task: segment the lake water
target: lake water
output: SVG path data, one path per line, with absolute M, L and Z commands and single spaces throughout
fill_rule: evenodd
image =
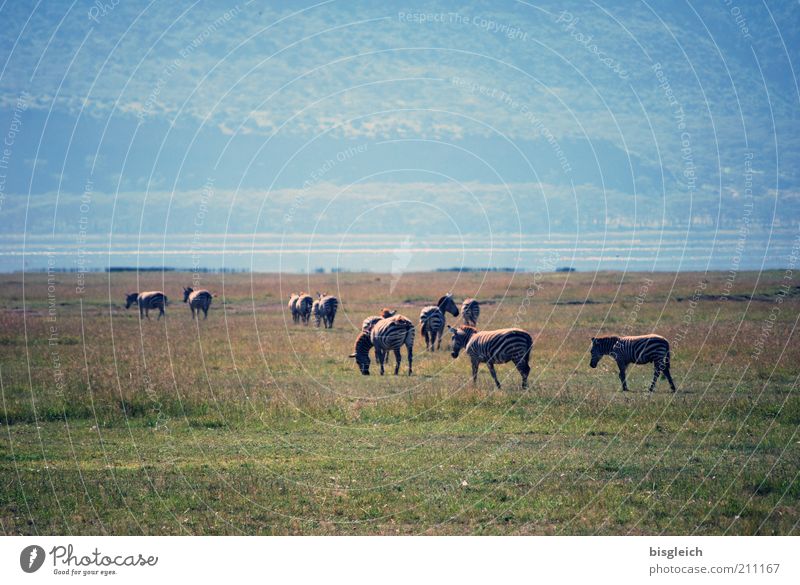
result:
M 800 242 L 797 229 L 713 232 L 681 230 L 616 231 L 540 236 L 512 235 L 472 238 L 467 236 L 422 238 L 416 235 L 320 234 L 291 235 L 273 234 L 128 235 L 94 236 L 81 243 L 50 236 L 0 236 L 0 271 L 43 270 L 50 265 L 58 269 L 104 270 L 110 267 L 157 267 L 247 270 L 263 272 L 302 272 L 318 270 L 367 271 L 396 273 L 454 268 L 484 268 L 551 271 L 559 267 L 571 267 L 580 271 L 610 270 L 651 271 L 757 270 L 795 266 Z

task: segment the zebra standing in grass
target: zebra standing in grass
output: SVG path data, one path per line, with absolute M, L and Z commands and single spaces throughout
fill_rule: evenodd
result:
M 387 308 L 384 308 L 381 315 L 375 315 L 365 318 L 362 324 L 362 332 L 369 334 L 375 324 L 382 319 L 388 318 L 396 314 L 396 310 L 391 310 Z
M 296 308 L 300 320 L 302 320 L 303 324 L 308 326 L 311 315 L 313 303 L 313 300 L 311 296 L 303 292 L 301 292 L 296 302 Z
M 619 375 L 623 391 L 628 391 L 626 379 L 626 370 L 628 365 L 654 363 L 654 375 L 649 391 L 653 392 L 659 376 L 663 375 L 668 381 L 673 392 L 677 391 L 670 373 L 670 355 L 669 342 L 662 336 L 651 334 L 649 335 L 619 337 L 615 336 L 592 338 L 590 367 L 595 368 L 602 357 L 608 355 L 615 359 L 619 369 Z
M 126 304 L 125 308 L 129 309 L 132 304 L 137 304 L 140 311 L 140 318 L 147 317 L 149 320 L 149 310 L 159 309 L 159 313 L 158 320 L 160 320 L 161 316 L 165 316 L 165 307 L 168 303 L 168 299 L 164 293 L 160 291 L 150 291 L 139 293 L 130 293 L 126 294 Z
M 425 306 L 420 313 L 420 331 L 426 342 L 426 349 L 433 352 L 436 347 L 440 348 L 446 322 L 445 316 L 445 312 L 449 312 L 455 317 L 459 316 L 459 311 L 453 299 L 451 294 L 448 293 L 440 298 L 436 305 Z
M 315 321 L 315 326 L 318 328 L 320 325 L 322 319 L 322 315 L 320 309 L 320 304 L 319 300 L 315 300 L 312 305 L 312 315 Z
M 480 363 L 486 363 L 498 389 L 501 387 L 495 371 L 494 364 L 513 362 L 522 377 L 522 389 L 527 388 L 527 381 L 530 371 L 529 361 L 533 346 L 533 341 L 531 335 L 522 329 L 512 328 L 478 332 L 473 326 L 462 326 L 457 329 L 450 327 L 449 329 L 453 335 L 453 346 L 452 357 L 457 358 L 462 348 L 471 357 L 473 382 L 477 381 L 478 368 Z
M 461 310 L 464 323 L 471 326 L 476 327 L 480 312 L 480 305 L 478 301 L 472 298 L 468 298 L 463 301 L 462 308 Z
M 369 375 L 370 360 L 369 353 L 373 346 L 369 332 L 362 331 L 357 338 L 355 344 L 353 353 L 348 356 L 351 358 L 355 358 L 356 364 L 363 375 Z
M 395 376 L 399 372 L 401 357 L 400 348 L 405 345 L 407 349 L 408 365 L 408 376 L 412 375 L 413 355 L 413 345 L 415 334 L 415 329 L 413 323 L 403 315 L 396 315 L 376 322 L 372 329 L 370 335 L 370 340 L 375 349 L 376 359 L 380 366 L 382 376 L 384 372 L 384 364 L 389 351 L 393 351 L 396 358 Z
M 325 328 L 332 328 L 333 326 L 339 303 L 337 297 L 318 292 L 318 309 Z
M 208 290 L 203 289 L 195 291 L 192 287 L 184 287 L 184 297 L 183 302 L 189 304 L 191 310 L 192 318 L 195 319 L 195 312 L 199 317 L 199 312 L 202 310 L 204 314 L 204 319 L 207 318 L 208 311 L 212 302 L 213 296 Z
M 300 316 L 297 306 L 297 302 L 299 298 L 299 295 L 295 293 L 291 293 L 289 297 L 288 307 L 290 311 L 292 319 L 295 324 L 299 322 Z

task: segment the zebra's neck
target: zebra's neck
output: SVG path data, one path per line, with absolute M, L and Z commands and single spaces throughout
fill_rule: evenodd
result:
M 597 339 L 600 343 L 600 349 L 603 354 L 609 354 L 614 346 L 619 340 L 619 337 L 614 336 L 612 337 L 608 337 Z

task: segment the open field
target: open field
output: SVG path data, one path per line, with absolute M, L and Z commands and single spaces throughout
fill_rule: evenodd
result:
M 788 272 L 757 273 L 573 274 L 447 273 L 393 275 L 202 275 L 201 285 L 218 294 L 207 321 L 193 321 L 178 292 L 192 281 L 189 274 L 133 273 L 89 274 L 82 295 L 76 292 L 77 274 L 56 274 L 48 292 L 48 274 L 0 275 L 0 531 L 6 534 L 745 534 L 798 534 L 800 516 L 800 352 L 796 336 L 800 291 Z M 484 366 L 474 387 L 465 355 L 454 361 L 445 349 L 430 355 L 418 333 L 413 377 L 376 376 L 362 377 L 348 357 L 363 318 L 389 305 L 416 322 L 420 308 L 451 289 L 458 301 L 472 295 L 484 302 L 479 329 L 521 326 L 535 335 L 530 390 L 520 391 L 518 374 L 510 364 L 497 367 L 504 389 L 496 391 Z M 652 375 L 651 366 L 631 366 L 628 394 L 620 392 L 615 365 L 606 357 L 595 371 L 588 368 L 590 336 L 601 334 L 635 334 L 653 331 L 671 339 L 676 395 L 660 380 L 654 395 L 645 392 Z M 302 289 L 336 294 L 342 303 L 333 331 L 293 325 L 285 307 L 289 292 Z M 125 291 L 163 289 L 171 299 L 166 320 L 139 321 L 136 308 L 124 311 Z

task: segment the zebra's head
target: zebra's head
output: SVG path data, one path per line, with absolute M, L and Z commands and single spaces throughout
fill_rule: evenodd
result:
M 599 338 L 591 337 L 592 345 L 590 363 L 590 368 L 596 368 L 601 358 L 610 353 L 614 343 L 617 338 L 603 337 Z
M 369 375 L 369 369 L 371 361 L 369 356 L 369 352 L 372 346 L 369 333 L 361 332 L 356 341 L 353 353 L 348 356 L 350 359 L 354 358 L 357 366 L 362 374 L 363 375 Z
M 124 308 L 129 309 L 131 305 L 136 304 L 137 304 L 138 300 L 138 293 L 127 293 L 126 296 L 126 304 Z
M 391 317 L 395 315 L 397 311 L 395 310 L 391 310 L 387 308 L 383 308 L 381 314 L 383 318 L 387 318 Z
M 452 293 L 448 293 L 440 298 L 437 303 L 438 307 L 443 313 L 448 312 L 455 317 L 459 317 L 459 310 L 455 302 L 452 297 Z
M 457 358 L 461 350 L 465 348 L 471 337 L 476 331 L 475 327 L 467 326 L 461 326 L 458 328 L 449 327 L 449 329 L 452 334 L 452 352 L 451 354 L 452 358 Z
M 184 287 L 183 292 L 184 292 L 184 296 L 183 301 L 184 303 L 188 302 L 189 297 L 192 292 L 193 292 L 193 288 L 189 287 Z

